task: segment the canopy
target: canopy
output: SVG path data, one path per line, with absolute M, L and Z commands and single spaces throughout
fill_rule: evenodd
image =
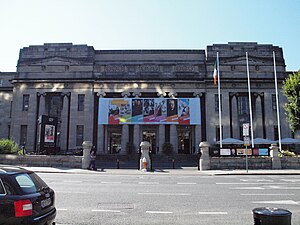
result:
M 300 144 L 300 140 L 299 139 L 289 138 L 285 138 L 281 139 L 281 144 L 287 144 L 285 145 L 292 144 Z M 280 140 L 275 141 L 278 143 L 279 141 Z
M 243 144 L 244 142 L 238 139 L 230 138 L 226 138 L 222 140 L 222 144 Z M 219 144 L 220 144 L 220 141 L 216 142 Z

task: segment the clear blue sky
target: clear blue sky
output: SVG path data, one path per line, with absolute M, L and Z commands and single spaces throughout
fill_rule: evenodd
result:
M 47 0 L 0 0 L 0 28 L 1 32 L 0 51 L 0 71 L 5 72 L 15 71 L 20 49 L 31 45 L 41 45 L 45 43 L 68 42 L 75 44 L 87 44 L 98 50 L 105 49 L 205 49 L 207 45 L 227 43 L 235 41 L 242 42 L 246 41 L 257 42 L 261 44 L 272 44 L 282 47 L 288 71 L 300 69 L 299 57 L 300 51 L 300 0 Z

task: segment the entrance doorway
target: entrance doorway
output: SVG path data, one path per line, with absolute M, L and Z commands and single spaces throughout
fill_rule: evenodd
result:
M 181 154 L 190 154 L 192 153 L 191 148 L 192 144 L 191 131 L 191 127 L 189 126 L 187 126 L 178 130 L 178 153 Z
M 156 130 L 143 130 L 142 135 L 142 140 L 144 141 L 148 141 L 150 143 L 151 147 L 151 152 L 152 154 L 156 154 Z

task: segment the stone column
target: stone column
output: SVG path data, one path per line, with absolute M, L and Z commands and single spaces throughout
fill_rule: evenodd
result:
M 123 154 L 126 154 L 126 144 L 128 143 L 129 139 L 129 125 L 125 124 L 122 125 L 122 130 L 121 145 L 121 152 L 119 153 Z
M 158 131 L 159 138 L 158 136 L 159 142 L 159 152 L 156 153 L 161 154 L 163 153 L 162 149 L 163 151 L 163 145 L 165 142 L 165 126 L 164 124 L 160 124 L 159 127 L 159 133 Z
M 210 144 L 207 142 L 201 142 L 199 145 L 199 147 L 201 152 L 200 163 L 199 161 L 200 167 L 200 171 L 207 170 L 211 169 L 210 168 L 210 164 L 209 151 Z
M 93 145 L 91 141 L 84 141 L 82 145 L 83 149 L 82 165 L 82 169 L 87 169 L 89 165 L 90 161 L 90 152 Z
M 98 128 L 97 135 L 97 150 L 98 148 L 97 154 L 101 154 L 102 153 L 104 154 L 106 151 L 105 146 L 104 142 L 105 144 L 105 128 L 104 124 L 99 124 L 97 123 Z M 97 93 L 97 96 L 100 98 L 102 98 L 107 95 L 106 94 L 105 92 L 101 93 Z M 101 109 L 102 108 L 98 109 L 101 110 Z
M 224 139 L 230 137 L 230 118 L 229 101 L 229 93 L 227 92 L 222 94 L 221 95 L 221 103 L 222 125 L 223 128 L 222 133 L 222 138 Z
M 237 99 L 237 95 L 233 95 L 232 98 L 232 125 L 233 133 L 232 131 L 233 137 L 233 138 L 240 139 L 239 127 L 238 114 L 238 108 Z
M 63 106 L 61 116 L 61 121 L 60 134 L 60 138 L 59 136 L 61 150 L 65 151 L 68 150 L 67 148 L 67 144 L 68 134 L 67 136 L 68 130 L 68 119 L 69 107 L 68 109 L 69 104 L 67 103 L 69 103 L 68 99 L 70 95 L 70 93 L 62 93 L 63 102 Z
M 171 124 L 170 127 L 170 143 L 172 144 L 173 148 L 173 153 L 177 154 L 178 152 L 178 139 L 177 128 L 175 124 Z
M 279 147 L 275 144 L 271 144 L 270 151 L 270 156 L 272 160 L 272 169 L 282 169 L 281 162 L 278 156 L 278 151 Z
M 195 148 L 195 153 L 194 151 L 195 155 L 198 151 L 198 149 L 197 149 L 201 141 L 202 134 L 201 133 L 201 125 L 195 125 L 195 140 L 194 144 Z M 193 95 L 197 98 L 199 98 L 204 94 L 200 93 L 195 93 Z M 201 103 L 200 106 L 199 110 L 201 113 Z M 199 100 L 201 100 L 200 98 Z
M 254 118 L 254 126 L 255 136 L 260 138 L 264 138 L 263 133 L 263 128 L 262 111 L 262 103 L 261 98 L 262 98 L 260 94 L 258 94 L 256 100 L 256 106 L 255 117 L 257 118 Z
M 140 125 L 136 124 L 135 123 L 133 130 L 134 128 L 133 135 L 133 143 L 134 147 L 133 151 L 134 153 L 138 152 L 139 147 L 140 143 Z
M 39 116 L 41 115 L 45 115 L 46 113 L 46 103 L 45 101 L 46 97 L 46 93 L 44 93 L 40 95 L 39 111 Z

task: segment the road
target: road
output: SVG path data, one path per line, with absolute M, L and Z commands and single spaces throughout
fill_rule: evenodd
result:
M 132 175 L 104 174 L 99 172 L 84 174 L 38 173 L 56 192 L 56 206 L 58 211 L 56 221 L 58 225 L 88 225 L 111 224 L 115 225 L 154 224 L 180 224 L 240 225 L 253 225 L 252 209 L 259 207 L 274 207 L 287 209 L 292 212 L 292 225 L 300 224 L 300 176 L 294 175 L 244 175 L 216 176 L 202 175 L 148 174 Z

